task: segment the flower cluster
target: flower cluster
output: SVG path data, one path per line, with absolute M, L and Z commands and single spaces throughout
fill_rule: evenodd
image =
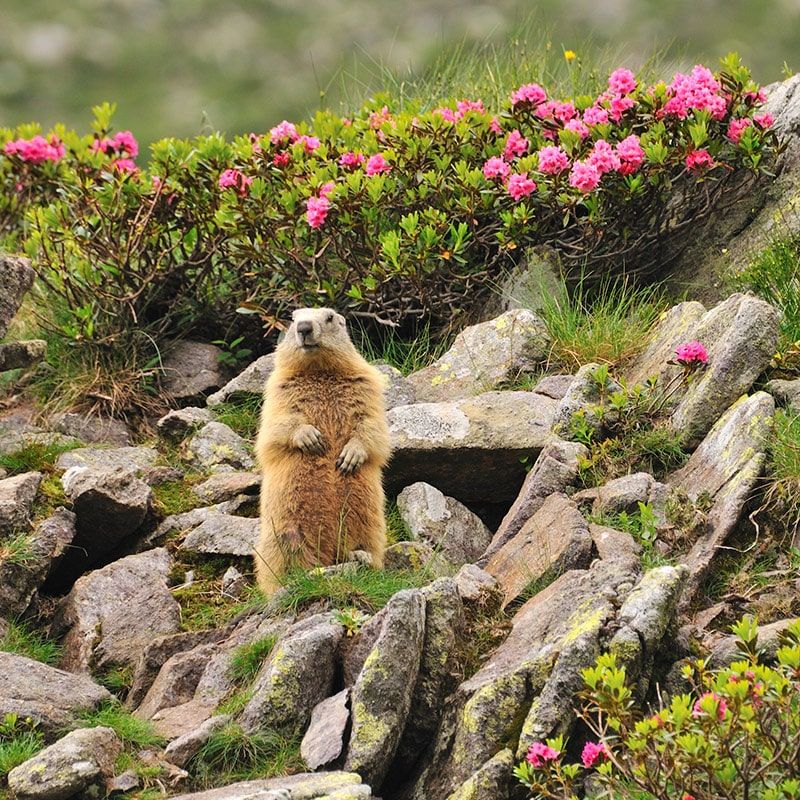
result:
M 29 139 L 19 139 L 7 142 L 3 151 L 7 156 L 17 156 L 21 161 L 37 164 L 47 161 L 56 162 L 65 157 L 66 147 L 54 135 L 46 139 L 40 134 Z
M 253 183 L 253 178 L 245 175 L 238 170 L 234 169 L 227 169 L 219 176 L 218 183 L 219 187 L 223 189 L 230 188 L 236 189 L 241 196 L 247 195 L 248 187 Z
M 530 747 L 527 753 L 526 758 L 527 762 L 531 764 L 534 768 L 540 768 L 547 762 L 557 760 L 560 756 L 560 752 L 543 742 L 535 742 Z
M 675 357 L 678 364 L 685 367 L 692 367 L 707 364 L 709 359 L 707 350 L 701 342 L 697 341 L 691 341 L 678 346 L 675 351 Z

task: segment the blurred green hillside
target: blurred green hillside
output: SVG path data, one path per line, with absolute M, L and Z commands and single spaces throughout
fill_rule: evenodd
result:
M 283 118 L 302 118 L 319 106 L 354 106 L 385 82 L 384 66 L 402 78 L 425 76 L 443 53 L 492 41 L 500 43 L 516 36 L 524 17 L 530 30 L 545 32 L 554 49 L 593 49 L 615 51 L 620 62 L 636 68 L 655 50 L 664 52 L 669 68 L 690 65 L 700 60 L 713 63 L 729 50 L 738 50 L 762 83 L 780 79 L 783 65 L 800 64 L 800 0 L 545 0 L 493 0 L 370 2 L 363 0 L 307 0 L 303 3 L 268 0 L 69 0 L 2 0 L 0 27 L 0 125 L 36 120 L 46 126 L 58 121 L 85 129 L 91 106 L 105 99 L 118 102 L 117 127 L 133 129 L 144 144 L 166 135 L 188 135 L 213 128 L 232 134 L 264 130 Z

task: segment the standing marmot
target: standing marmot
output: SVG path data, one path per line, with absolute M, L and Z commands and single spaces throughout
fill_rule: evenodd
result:
M 266 594 L 275 591 L 288 567 L 334 564 L 352 550 L 363 549 L 372 555 L 375 566 L 382 567 L 386 538 L 381 470 L 390 456 L 390 443 L 384 403 L 382 375 L 359 354 L 349 338 L 344 318 L 333 310 L 324 308 L 295 310 L 291 326 L 277 348 L 274 369 L 266 384 L 256 454 L 263 473 L 261 492 L 261 533 L 254 559 L 259 586 Z

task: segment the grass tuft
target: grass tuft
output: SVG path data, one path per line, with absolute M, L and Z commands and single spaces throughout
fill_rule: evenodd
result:
M 218 421 L 226 425 L 248 441 L 252 441 L 258 433 L 262 401 L 261 397 L 247 396 L 246 398 L 236 401 L 226 402 L 214 407 L 213 411 Z
M 12 653 L 36 660 L 48 665 L 55 665 L 61 659 L 61 649 L 56 643 L 47 639 L 37 632 L 31 630 L 23 623 L 10 620 L 7 632 L 0 639 L 0 651 Z
M 791 534 L 796 543 L 800 526 L 800 414 L 796 414 L 780 409 L 776 412 L 772 436 L 769 445 L 769 463 L 768 486 L 765 492 L 764 503 L 765 510 L 782 519 L 786 530 Z
M 44 748 L 45 744 L 43 735 L 37 731 L 25 731 L 8 737 L 0 735 L 0 780 L 4 780 L 10 771 L 31 758 Z
M 387 541 L 390 546 L 400 541 L 408 541 L 414 538 L 412 533 L 400 514 L 399 510 L 395 501 L 387 501 L 385 513 L 387 528 Z
M 427 326 L 416 332 L 412 339 L 404 339 L 391 328 L 377 334 L 368 332 L 364 329 L 356 326 L 353 332 L 354 339 L 365 358 L 372 363 L 384 363 L 396 368 L 405 376 L 424 368 L 438 359 L 452 343 L 451 337 L 435 336 Z
M 98 709 L 84 711 L 79 714 L 76 720 L 75 728 L 108 727 L 113 729 L 125 746 L 133 748 L 141 748 L 155 746 L 163 746 L 164 742 L 163 738 L 155 732 L 150 722 L 138 718 L 115 702 L 102 704 Z
M 278 637 L 272 634 L 242 645 L 235 649 L 230 659 L 230 676 L 237 685 L 248 685 L 255 677 L 264 662 L 272 651 L 277 641 Z
M 132 684 L 134 669 L 129 665 L 108 668 L 98 673 L 94 676 L 98 683 L 106 688 L 120 700 L 124 700 Z
M 75 449 L 81 445 L 77 443 L 30 441 L 21 448 L 10 453 L 0 453 L 0 468 L 4 469 L 11 475 L 15 475 L 33 471 L 44 472 L 50 472 L 54 469 L 57 458 L 63 453 Z

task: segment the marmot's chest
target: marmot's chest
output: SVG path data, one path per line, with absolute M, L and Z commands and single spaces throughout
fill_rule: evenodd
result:
M 367 395 L 371 388 L 363 378 L 323 374 L 310 376 L 297 376 L 288 381 L 284 388 L 292 397 L 292 410 L 300 413 L 313 425 L 333 438 L 343 436 L 348 439 L 353 426 L 364 417 Z

